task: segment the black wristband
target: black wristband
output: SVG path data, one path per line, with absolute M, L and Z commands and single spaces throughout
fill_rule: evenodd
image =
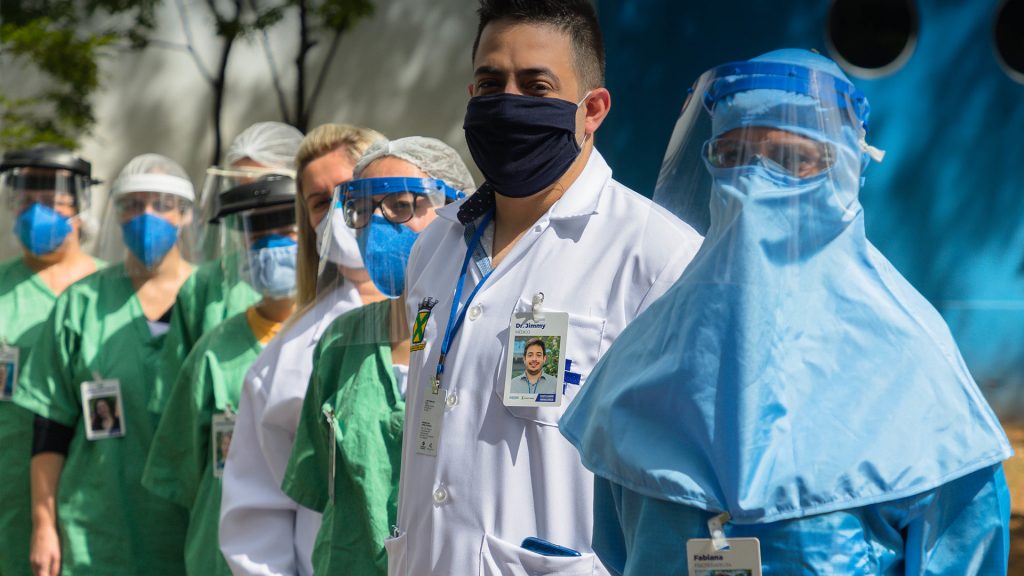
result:
M 52 420 L 36 415 L 33 426 L 34 430 L 32 448 L 32 456 L 47 452 L 54 452 L 66 456 L 69 451 L 70 444 L 74 435 L 74 428 L 66 426 Z

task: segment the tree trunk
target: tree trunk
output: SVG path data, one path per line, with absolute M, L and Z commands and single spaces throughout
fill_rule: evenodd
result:
M 308 7 L 305 0 L 300 0 L 298 4 L 299 10 L 299 47 L 295 62 L 297 75 L 295 102 L 295 126 L 304 133 L 308 132 L 309 124 L 309 115 L 306 108 L 306 91 L 305 87 L 306 79 L 306 60 L 308 53 L 312 47 L 309 37 L 308 18 Z
M 226 86 L 226 76 L 229 57 L 233 46 L 234 36 L 223 38 L 221 54 L 216 76 L 213 83 L 214 95 L 212 115 L 215 142 L 210 165 L 218 165 L 220 161 L 223 140 L 222 123 L 224 97 Z

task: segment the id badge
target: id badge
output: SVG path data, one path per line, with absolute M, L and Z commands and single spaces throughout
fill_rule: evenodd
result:
M 755 538 L 731 538 L 727 541 L 729 548 L 716 551 L 712 539 L 691 539 L 686 542 L 688 573 L 693 576 L 762 576 L 759 541 Z
M 211 444 L 212 472 L 214 477 L 218 478 L 222 477 L 229 451 L 235 425 L 236 418 L 234 412 L 226 412 L 218 414 L 213 414 L 211 424 Z
M 17 381 L 19 365 L 19 349 L 5 344 L 0 345 L 0 386 L 0 401 L 11 401 L 13 397 Z
M 416 440 L 416 453 L 433 457 L 437 456 L 447 393 L 446 389 L 441 387 L 435 388 L 428 386 L 425 390 L 422 410 Z
M 91 381 L 81 383 L 81 393 L 83 413 L 85 417 L 86 436 L 88 440 L 98 440 L 121 437 L 126 434 L 126 427 L 120 383 L 119 379 L 98 379 Z
M 514 313 L 510 323 L 503 403 L 507 406 L 555 407 L 562 405 L 562 399 L 565 363 L 565 351 L 568 327 L 568 314 L 563 312 L 545 312 L 541 318 L 530 312 Z

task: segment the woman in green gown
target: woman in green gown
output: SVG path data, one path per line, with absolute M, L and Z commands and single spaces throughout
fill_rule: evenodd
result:
M 294 177 L 295 157 L 304 135 L 295 127 L 279 122 L 258 122 L 245 129 L 232 142 L 224 158 L 223 166 L 213 166 L 207 169 L 198 211 L 201 224 L 212 224 L 202 229 L 201 237 L 196 239 L 203 254 L 203 262 L 180 289 L 172 313 L 170 326 L 158 366 L 155 391 L 152 397 L 150 409 L 159 413 L 177 379 L 186 357 L 204 334 L 228 318 L 243 312 L 260 299 L 260 294 L 236 275 L 224 272 L 237 270 L 243 261 L 244 249 L 241 253 L 221 243 L 221 227 L 214 217 L 220 210 L 222 195 L 236 186 L 250 182 L 259 177 L 273 174 Z
M 329 326 L 315 349 L 313 369 L 282 490 L 301 505 L 324 513 L 313 553 L 314 574 L 386 575 L 387 559 L 383 544 L 396 520 L 406 378 L 411 344 L 404 292 L 404 268 L 416 237 L 435 217 L 435 210 L 473 190 L 473 179 L 456 151 L 437 139 L 410 137 L 373 144 L 356 166 L 353 180 L 341 186 L 335 210 L 343 211 L 345 224 L 355 229 L 363 261 L 375 287 L 385 298 L 342 315 Z
M 0 539 L 4 544 L 0 560 L 0 574 L 14 576 L 30 575 L 29 556 L 31 529 L 30 482 L 29 478 L 33 414 L 11 401 L 21 367 L 42 332 L 42 325 L 58 297 L 69 285 L 96 270 L 99 263 L 85 253 L 81 246 L 83 221 L 78 216 L 88 208 L 91 181 L 91 164 L 61 148 L 41 147 L 29 150 L 7 152 L 0 162 L 0 196 L 14 219 L 12 232 L 7 225 L 0 227 L 0 238 L 10 241 L 12 252 L 19 251 L 21 255 L 0 263 L 0 355 L 0 383 L 5 384 L 0 399 L 0 483 Z
M 246 310 L 231 317 L 202 336 L 187 357 L 168 398 L 146 464 L 142 484 L 156 494 L 190 509 L 185 548 L 186 573 L 192 576 L 231 576 L 230 570 L 219 549 L 218 531 L 223 467 L 226 460 L 245 373 L 270 339 L 277 334 L 296 306 L 296 265 L 298 254 L 294 179 L 274 174 L 223 192 L 216 216 L 222 246 L 230 246 L 236 254 L 244 254 L 241 265 L 223 272 L 232 283 L 243 283 L 261 295 L 261 299 Z
M 33 530 L 30 560 L 37 575 L 181 575 L 187 510 L 145 491 L 140 476 L 159 416 L 147 411 L 153 384 L 153 371 L 167 327 L 168 314 L 179 288 L 193 270 L 185 257 L 195 197 L 193 187 L 181 167 L 169 159 L 155 154 L 144 154 L 129 161 L 113 185 L 103 221 L 99 252 L 115 263 L 70 286 L 58 299 L 26 364 L 14 401 L 37 415 L 31 464 Z M 117 427 L 93 427 L 102 403 L 112 404 Z

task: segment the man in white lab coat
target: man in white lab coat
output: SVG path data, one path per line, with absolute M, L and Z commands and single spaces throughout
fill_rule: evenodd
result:
M 409 316 L 416 319 L 412 345 L 396 536 L 387 542 L 390 574 L 606 574 L 591 548 L 593 476 L 581 466 L 578 454 L 557 430 L 558 421 L 601 355 L 627 324 L 671 286 L 696 252 L 702 239 L 690 227 L 612 179 L 612 171 L 594 147 L 595 133 L 610 109 L 610 94 L 603 86 L 603 48 L 594 9 L 587 0 L 481 0 L 479 32 L 473 54 L 474 76 L 464 126 L 470 150 L 487 183 L 473 196 L 442 209 L 414 246 L 407 273 Z M 561 389 L 553 400 L 510 401 L 504 387 L 510 385 L 512 336 L 559 335 L 564 358 Z

